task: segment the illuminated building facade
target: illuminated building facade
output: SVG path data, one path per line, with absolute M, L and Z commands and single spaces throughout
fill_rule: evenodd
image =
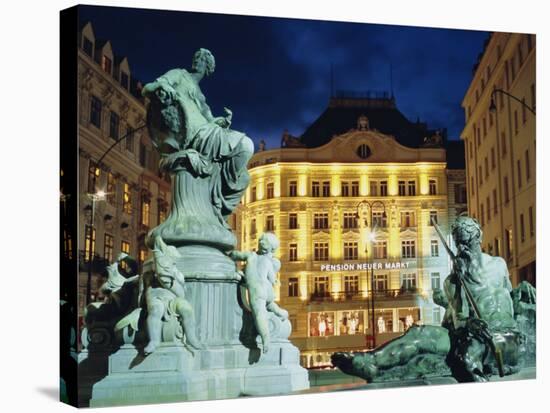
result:
M 275 297 L 289 313 L 293 328 L 291 339 L 300 349 L 303 367 L 328 366 L 332 352 L 362 350 L 371 347 L 373 328 L 371 305 L 374 296 L 374 326 L 376 346 L 401 334 L 414 323 L 439 324 L 444 312 L 432 302 L 432 288 L 441 287 L 450 267 L 449 258 L 430 221 L 433 216 L 447 235 L 449 223 L 466 208 L 463 166 L 449 165 L 443 140 L 439 133 L 423 140 L 420 123 L 405 124 L 409 129 L 403 140 L 414 142 L 417 133 L 416 147 L 404 146 L 397 137 L 378 131 L 386 125 L 382 120 L 400 115 L 391 98 L 331 98 L 329 109 L 299 138 L 284 139 L 286 147 L 256 152 L 249 164 L 251 181 L 236 215 L 236 226 L 241 249 L 254 250 L 262 231 L 273 231 L 281 241 L 277 255 L 283 264 Z M 320 145 L 311 147 L 307 140 L 312 134 L 317 127 Z M 343 128 L 345 132 L 336 134 L 325 125 Z M 456 142 L 459 152 L 462 142 Z
M 79 147 L 79 243 L 83 248 L 79 253 L 79 315 L 86 304 L 87 281 L 90 252 L 92 256 L 92 278 L 91 299 L 96 301 L 99 287 L 103 281 L 102 274 L 106 265 L 114 260 L 120 252 L 125 252 L 143 262 L 147 251 L 142 243 L 148 230 L 164 220 L 168 213 L 170 198 L 170 183 L 158 173 L 158 156 L 148 139 L 146 129 L 136 130 L 145 123 L 146 110 L 141 96 L 138 82 L 132 78 L 127 58 L 114 55 L 110 42 L 96 39 L 91 23 L 87 23 L 80 29 L 78 41 L 79 117 L 78 121 Z M 88 195 L 101 190 L 106 193 L 105 197 L 96 201 L 93 228 L 91 224 L 91 202 Z M 128 134 L 125 138 L 112 149 L 98 166 L 97 162 L 116 140 Z M 65 238 L 65 251 L 70 251 L 73 245 L 72 240 Z
M 513 285 L 526 279 L 536 286 L 536 175 L 536 117 L 528 108 L 535 110 L 536 104 L 536 40 L 534 35 L 509 33 L 493 33 L 488 40 L 478 62 L 475 67 L 472 81 L 463 100 L 462 105 L 465 111 L 466 123 L 460 138 L 465 142 L 469 213 L 480 221 L 484 234 L 483 249 L 489 254 L 502 256 L 507 261 Z

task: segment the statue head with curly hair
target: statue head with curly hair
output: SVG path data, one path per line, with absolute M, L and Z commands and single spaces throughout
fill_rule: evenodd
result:
M 475 256 L 481 252 L 482 230 L 477 220 L 467 216 L 459 216 L 451 227 L 451 232 L 457 249 L 456 258 L 454 264 L 454 270 L 457 275 L 464 278 L 468 278 L 475 282 L 481 282 L 478 276 L 473 273 L 469 268 Z
M 215 59 L 212 53 L 207 49 L 201 48 L 196 51 L 193 57 L 192 66 L 193 71 L 202 72 L 207 76 L 211 75 L 215 69 Z

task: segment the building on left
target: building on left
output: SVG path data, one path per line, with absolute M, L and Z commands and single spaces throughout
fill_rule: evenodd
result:
M 163 221 L 167 215 L 170 203 L 170 179 L 159 172 L 158 155 L 152 145 L 145 128 L 146 108 L 141 93 L 141 83 L 132 76 L 128 58 L 116 55 L 110 41 L 96 38 L 92 24 L 88 22 L 81 26 L 78 35 L 78 70 L 79 210 L 78 244 L 84 247 L 79 251 L 78 300 L 79 316 L 87 304 L 87 296 L 93 301 L 97 300 L 106 265 L 116 259 L 119 253 L 124 252 L 137 259 L 140 266 L 148 255 L 143 240 L 148 231 Z M 106 195 L 97 197 L 92 208 L 91 195 L 99 193 Z M 120 139 L 119 143 L 104 156 L 111 146 Z M 88 281 L 91 277 L 91 288 L 88 294 Z

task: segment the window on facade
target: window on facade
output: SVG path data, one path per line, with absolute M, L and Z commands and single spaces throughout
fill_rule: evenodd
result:
M 88 193 L 92 194 L 96 192 L 97 183 L 100 175 L 100 169 L 98 168 L 96 163 L 91 160 L 89 161 L 88 178 Z
M 148 249 L 144 246 L 141 246 L 139 247 L 138 260 L 141 267 L 145 261 L 147 257 Z
M 388 289 L 388 275 L 386 274 L 375 274 L 374 277 L 374 291 L 380 292 L 389 290 Z
M 505 233 L 506 255 L 507 260 L 511 259 L 513 255 L 513 235 L 512 230 L 511 228 L 507 228 L 506 230 L 505 228 Z
M 378 182 L 374 181 L 370 181 L 369 186 L 369 192 L 370 196 L 377 196 L 378 192 Z
M 454 187 L 454 201 L 459 204 L 462 203 L 467 203 L 467 200 L 466 189 L 464 185 L 455 184 Z
M 159 205 L 158 210 L 158 224 L 160 224 L 164 222 L 166 220 L 167 212 L 165 204 L 164 203 L 161 205 Z
M 129 126 L 128 126 L 126 130 L 126 136 L 125 140 L 126 150 L 127 150 L 132 153 L 134 152 L 134 137 L 133 128 Z
M 402 211 L 400 215 L 401 217 L 401 227 L 404 228 L 412 227 L 416 226 L 415 213 L 414 211 Z
M 414 181 L 409 181 L 408 184 L 408 195 L 411 196 L 415 196 L 416 194 L 416 182 Z
M 535 233 L 534 219 L 533 206 L 529 207 L 529 214 L 528 218 L 529 220 L 529 228 L 530 236 L 533 237 Z
M 491 149 L 491 170 L 494 170 L 496 166 L 496 162 L 495 149 L 493 146 Z
M 489 166 L 488 157 L 486 157 L 484 158 L 485 174 L 485 175 L 486 180 L 489 176 Z
M 386 181 L 381 181 L 380 184 L 380 196 L 387 196 L 388 194 L 388 182 Z
M 398 195 L 401 196 L 405 196 L 406 194 L 406 185 L 405 181 L 398 181 Z
M 514 134 L 517 135 L 519 131 L 518 119 L 518 115 L 517 110 L 514 110 Z
M 344 242 L 344 259 L 347 260 L 354 260 L 358 259 L 358 244 L 355 240 L 351 242 Z
M 102 56 L 101 65 L 102 69 L 106 72 L 110 74 L 111 74 L 112 66 L 112 62 L 110 58 L 104 55 Z
M 251 197 L 250 202 L 255 202 L 257 199 L 257 190 L 256 186 L 253 186 L 251 189 Z
M 532 49 L 533 44 L 532 43 L 532 35 L 527 35 L 527 53 L 529 53 Z
M 387 226 L 387 217 L 384 212 L 385 211 L 373 211 L 372 214 L 372 227 L 386 228 Z
M 341 184 L 341 196 L 346 197 L 350 196 L 350 183 L 346 181 L 342 181 Z
M 507 205 L 510 199 L 509 195 L 508 178 L 506 175 L 503 180 L 504 194 L 504 200 Z
M 482 185 L 483 183 L 483 169 L 481 165 L 480 164 L 478 168 L 479 170 L 479 176 L 478 174 L 479 184 Z
M 125 240 L 121 241 L 121 252 L 123 252 L 129 255 L 130 255 L 130 243 L 127 241 L 123 241 Z
M 439 255 L 439 244 L 438 240 L 431 240 L 431 245 L 430 243 L 431 251 L 431 256 L 434 257 L 438 257 Z
M 530 90 L 531 94 L 531 108 L 534 110 L 536 110 L 536 93 L 535 84 L 531 84 Z
M 437 185 L 436 180 L 432 179 L 430 179 L 429 182 L 429 195 L 436 195 L 437 193 Z
M 522 124 L 525 124 L 527 119 L 526 108 L 525 98 L 523 98 L 522 101 Z
M 88 56 L 93 58 L 93 44 L 91 40 L 85 36 L 83 36 L 83 50 Z
M 469 154 L 471 160 L 473 157 L 473 145 L 471 139 L 469 142 Z
M 485 212 L 484 205 L 482 202 L 480 205 L 480 214 L 481 226 L 484 226 L 485 224 Z
M 132 214 L 132 197 L 130 185 L 128 183 L 124 183 L 123 202 L 123 211 L 128 214 Z
M 329 250 L 328 242 L 315 242 L 314 245 L 314 260 L 317 261 L 324 261 L 328 260 L 328 248 Z
M 290 213 L 289 216 L 289 229 L 297 229 L 298 227 L 298 218 L 297 213 Z
M 273 215 L 270 215 L 266 216 L 266 221 L 265 230 L 270 232 L 274 231 L 275 228 L 274 223 L 274 217 Z
M 516 72 L 515 61 L 513 57 L 510 59 L 510 63 L 511 73 L 512 81 L 514 80 L 516 76 Z
M 120 122 L 118 114 L 117 115 L 114 111 L 110 111 L 110 119 L 109 136 L 113 138 L 114 139 L 118 139 L 119 137 L 119 126 Z
M 272 182 L 266 184 L 266 197 L 267 199 L 271 199 L 274 198 L 274 183 Z
M 292 197 L 296 197 L 297 195 L 297 181 L 290 181 L 289 184 L 289 196 Z
M 85 228 L 85 258 L 84 256 L 85 261 L 89 261 L 91 255 L 93 257 L 95 254 L 96 232 L 95 228 L 91 227 L 90 225 L 86 225 Z
M 288 296 L 291 297 L 298 297 L 299 295 L 299 282 L 298 278 L 292 277 L 290 277 L 288 283 Z
M 330 181 L 323 181 L 322 186 L 322 196 L 325 197 L 329 197 L 330 195 Z
M 487 221 L 489 222 L 491 218 L 491 211 L 490 198 L 488 195 L 486 199 L 487 211 Z
M 351 196 L 355 197 L 359 196 L 359 181 L 352 181 L 351 184 Z
M 377 259 L 387 259 L 387 241 L 378 241 L 374 243 L 374 258 Z
M 415 290 L 417 285 L 416 274 L 414 273 L 410 273 L 412 274 L 403 274 L 402 277 L 402 283 L 401 287 L 405 290 Z
M 405 240 L 401 242 L 402 250 L 402 258 L 415 258 L 416 256 L 415 240 Z
M 329 277 L 327 276 L 315 276 L 314 279 L 314 295 L 317 296 L 321 297 L 328 296 L 329 294 Z
M 139 162 L 142 167 L 146 167 L 147 161 L 147 150 L 146 146 L 142 143 L 140 143 L 139 160 Z
M 432 290 L 439 289 L 440 289 L 441 285 L 440 284 L 440 273 L 438 272 L 432 272 L 430 275 L 431 282 L 431 286 Z
M 149 227 L 150 223 L 150 205 L 151 207 L 150 200 L 143 199 L 145 200 L 142 200 L 141 217 L 141 222 L 143 226 Z
M 495 216 L 498 212 L 497 194 L 497 193 L 496 189 L 493 189 L 493 211 Z
M 328 223 L 328 213 L 315 213 L 314 216 L 314 229 L 328 229 L 329 224 Z
M 251 237 L 255 237 L 256 233 L 257 233 L 256 220 L 254 217 L 251 221 L 250 232 Z
M 320 195 L 320 185 L 319 181 L 312 181 L 311 186 L 311 196 L 314 197 L 319 197 Z
M 524 215 L 522 212 L 520 215 L 520 238 L 522 243 L 525 242 L 525 228 Z
M 518 188 L 521 188 L 522 186 L 522 175 L 521 162 L 518 158 L 517 162 L 517 166 L 518 184 Z
M 97 96 L 92 96 L 91 98 L 90 105 L 90 123 L 94 125 L 96 127 L 101 129 L 102 102 L 99 98 L 95 97 Z
M 429 225 L 432 226 L 434 221 L 437 225 L 438 223 L 438 215 L 437 211 L 433 210 L 431 211 L 430 212 L 430 216 Z
M 297 255 L 297 245 L 296 243 L 293 243 L 289 244 L 289 261 L 294 262 L 298 260 Z
M 346 294 L 357 294 L 359 290 L 359 277 L 356 275 L 348 275 L 344 276 L 344 290 Z
M 345 212 L 343 216 L 343 228 L 346 229 L 352 229 L 357 228 L 357 218 L 355 213 L 349 212 Z
M 530 159 L 529 152 L 527 149 L 525 152 L 525 167 L 526 177 L 526 181 L 529 181 L 530 179 Z
M 474 196 L 475 192 L 474 178 L 475 177 L 471 176 L 470 183 L 471 195 Z
M 105 233 L 104 238 L 104 253 L 103 255 L 106 261 L 110 263 L 113 262 L 114 246 L 114 237 L 110 234 Z
M 124 89 L 128 90 L 129 88 L 129 76 L 126 72 L 122 71 L 121 70 L 120 79 L 120 83 L 123 87 Z

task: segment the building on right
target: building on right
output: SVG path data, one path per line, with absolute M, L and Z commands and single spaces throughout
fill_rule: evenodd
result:
M 525 280 L 536 286 L 536 114 L 536 35 L 511 33 L 492 33 L 487 40 L 483 51 L 473 69 L 473 77 L 462 103 L 466 120 L 461 136 L 465 143 L 467 185 L 469 214 L 479 220 L 483 230 L 483 250 L 489 254 L 502 256 L 507 262 L 513 285 Z

